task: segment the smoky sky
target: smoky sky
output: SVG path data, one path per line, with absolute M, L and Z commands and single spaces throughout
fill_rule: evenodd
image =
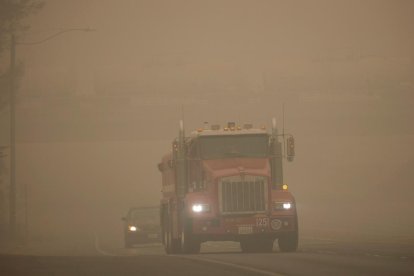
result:
M 227 70 L 256 71 L 280 66 L 283 71 L 293 71 L 289 62 L 296 60 L 341 57 L 350 55 L 410 58 L 414 44 L 411 13 L 414 9 L 413 4 L 409 1 L 233 1 L 121 1 L 117 3 L 110 1 L 48 1 L 45 9 L 33 18 L 32 31 L 24 40 L 33 40 L 60 28 L 83 28 L 88 27 L 96 29 L 95 33 L 73 32 L 42 45 L 21 51 L 30 51 L 30 58 L 25 57 L 26 61 L 57 69 L 62 66 L 75 67 L 83 73 L 92 73 L 97 82 L 107 79 L 131 82 L 144 73 L 151 77 L 183 79 L 193 81 L 207 78 L 210 72 Z M 146 70 L 145 67 L 160 65 L 164 70 Z M 298 75 L 304 69 L 298 68 Z

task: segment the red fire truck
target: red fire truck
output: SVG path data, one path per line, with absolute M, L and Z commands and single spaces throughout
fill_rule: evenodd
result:
M 296 251 L 298 244 L 298 223 L 295 200 L 283 181 L 282 161 L 285 156 L 288 161 L 294 160 L 294 140 L 292 135 L 278 132 L 274 118 L 270 134 L 265 127 L 255 128 L 250 124 L 239 126 L 232 122 L 222 128 L 218 125 L 206 126 L 193 132 L 189 136 L 185 136 L 183 124 L 181 120 L 178 138 L 173 141 L 171 153 L 165 155 L 158 167 L 162 174 L 162 195 L 160 210 L 160 219 L 162 231 L 162 240 L 167 254 L 186 253 L 199 253 L 202 241 L 239 241 L 243 252 L 272 252 L 273 244 L 277 238 L 280 251 Z M 283 145 L 287 146 L 284 154 Z

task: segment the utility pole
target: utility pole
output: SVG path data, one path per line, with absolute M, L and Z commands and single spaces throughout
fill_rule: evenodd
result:
M 17 89 L 16 84 L 16 45 L 34 45 L 41 44 L 56 37 L 66 32 L 79 31 L 88 32 L 96 30 L 87 28 L 76 28 L 64 29 L 42 40 L 33 42 L 28 42 L 16 41 L 14 30 L 13 27 L 11 31 L 10 52 L 9 87 L 10 113 L 10 176 L 9 199 L 9 225 L 10 237 L 15 242 L 18 236 L 17 234 L 16 203 L 17 196 L 16 175 L 16 114 L 15 110 L 16 100 L 16 93 Z M 27 187 L 25 187 L 25 238 L 27 241 L 28 223 Z
M 15 35 L 13 32 L 11 35 L 10 56 L 9 86 L 10 114 L 10 170 L 9 205 L 9 218 L 10 234 L 13 240 L 15 240 L 17 236 L 16 233 L 16 192 L 15 169 L 15 117 L 15 111 L 16 87 L 15 83 L 16 51 L 16 40 Z

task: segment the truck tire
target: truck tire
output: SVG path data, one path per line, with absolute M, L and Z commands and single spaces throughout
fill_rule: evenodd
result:
M 243 240 L 241 241 L 240 242 L 240 246 L 243 253 L 250 253 L 254 252 L 254 243 L 253 243 L 249 240 Z
M 172 235 L 171 231 L 166 231 L 165 234 L 165 242 L 164 246 L 166 254 L 176 254 L 180 253 L 180 240 L 176 239 L 173 238 Z
M 278 243 L 280 251 L 285 252 L 293 252 L 297 250 L 298 244 L 298 232 L 292 232 L 283 235 L 278 238 Z
M 240 241 L 240 246 L 243 253 L 265 253 L 272 252 L 273 248 L 273 239 L 261 238 L 259 239 L 249 239 Z
M 167 207 L 163 207 L 162 212 L 162 217 L 161 221 L 162 221 L 161 227 L 162 235 L 162 242 L 164 246 L 165 252 L 166 254 L 170 254 L 171 252 L 169 231 L 169 225 L 168 214 L 166 208 Z
M 172 238 L 172 236 L 171 234 L 170 241 L 171 254 L 179 254 L 181 252 L 181 248 L 180 241 L 181 240 Z
M 170 241 L 170 239 L 169 234 L 167 229 L 163 230 L 163 236 L 165 253 L 167 254 L 171 254 Z
M 267 239 L 262 239 L 257 241 L 257 245 L 259 250 L 259 252 L 265 253 L 269 253 L 273 251 L 273 247 L 274 239 L 270 239 L 266 238 Z
M 185 254 L 198 254 L 200 251 L 201 246 L 201 242 L 198 240 L 194 238 L 194 237 L 188 229 L 184 229 L 184 230 L 181 235 L 181 245 L 182 253 Z
M 164 233 L 165 239 L 165 243 L 164 245 L 166 254 L 176 254 L 180 253 L 181 250 L 180 241 L 179 239 L 174 239 L 172 236 L 171 228 L 170 228 Z
M 169 222 L 168 228 L 167 239 L 167 249 L 169 250 L 166 250 L 167 254 L 176 254 L 180 253 L 181 249 L 180 239 L 174 239 L 172 235 L 172 226 Z
M 162 210 L 162 238 L 166 254 L 175 254 L 180 253 L 181 250 L 180 241 L 179 239 L 174 239 L 172 236 L 172 224 L 170 220 L 170 214 L 166 205 Z

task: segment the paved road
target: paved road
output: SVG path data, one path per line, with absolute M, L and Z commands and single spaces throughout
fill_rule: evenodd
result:
M 325 239 L 308 238 L 302 239 L 299 251 L 295 253 L 279 253 L 276 245 L 272 254 L 241 254 L 238 243 L 229 242 L 215 243 L 210 242 L 203 244 L 201 254 L 195 255 L 165 255 L 160 244 L 152 244 L 139 246 L 126 250 L 118 245 L 106 242 L 96 237 L 88 246 L 75 246 L 72 251 L 58 251 L 51 246 L 42 248 L 38 246 L 24 249 L 15 249 L 12 255 L 0 255 L 0 275 L 171 275 L 293 275 L 414 275 L 414 245 L 410 242 L 348 242 Z

